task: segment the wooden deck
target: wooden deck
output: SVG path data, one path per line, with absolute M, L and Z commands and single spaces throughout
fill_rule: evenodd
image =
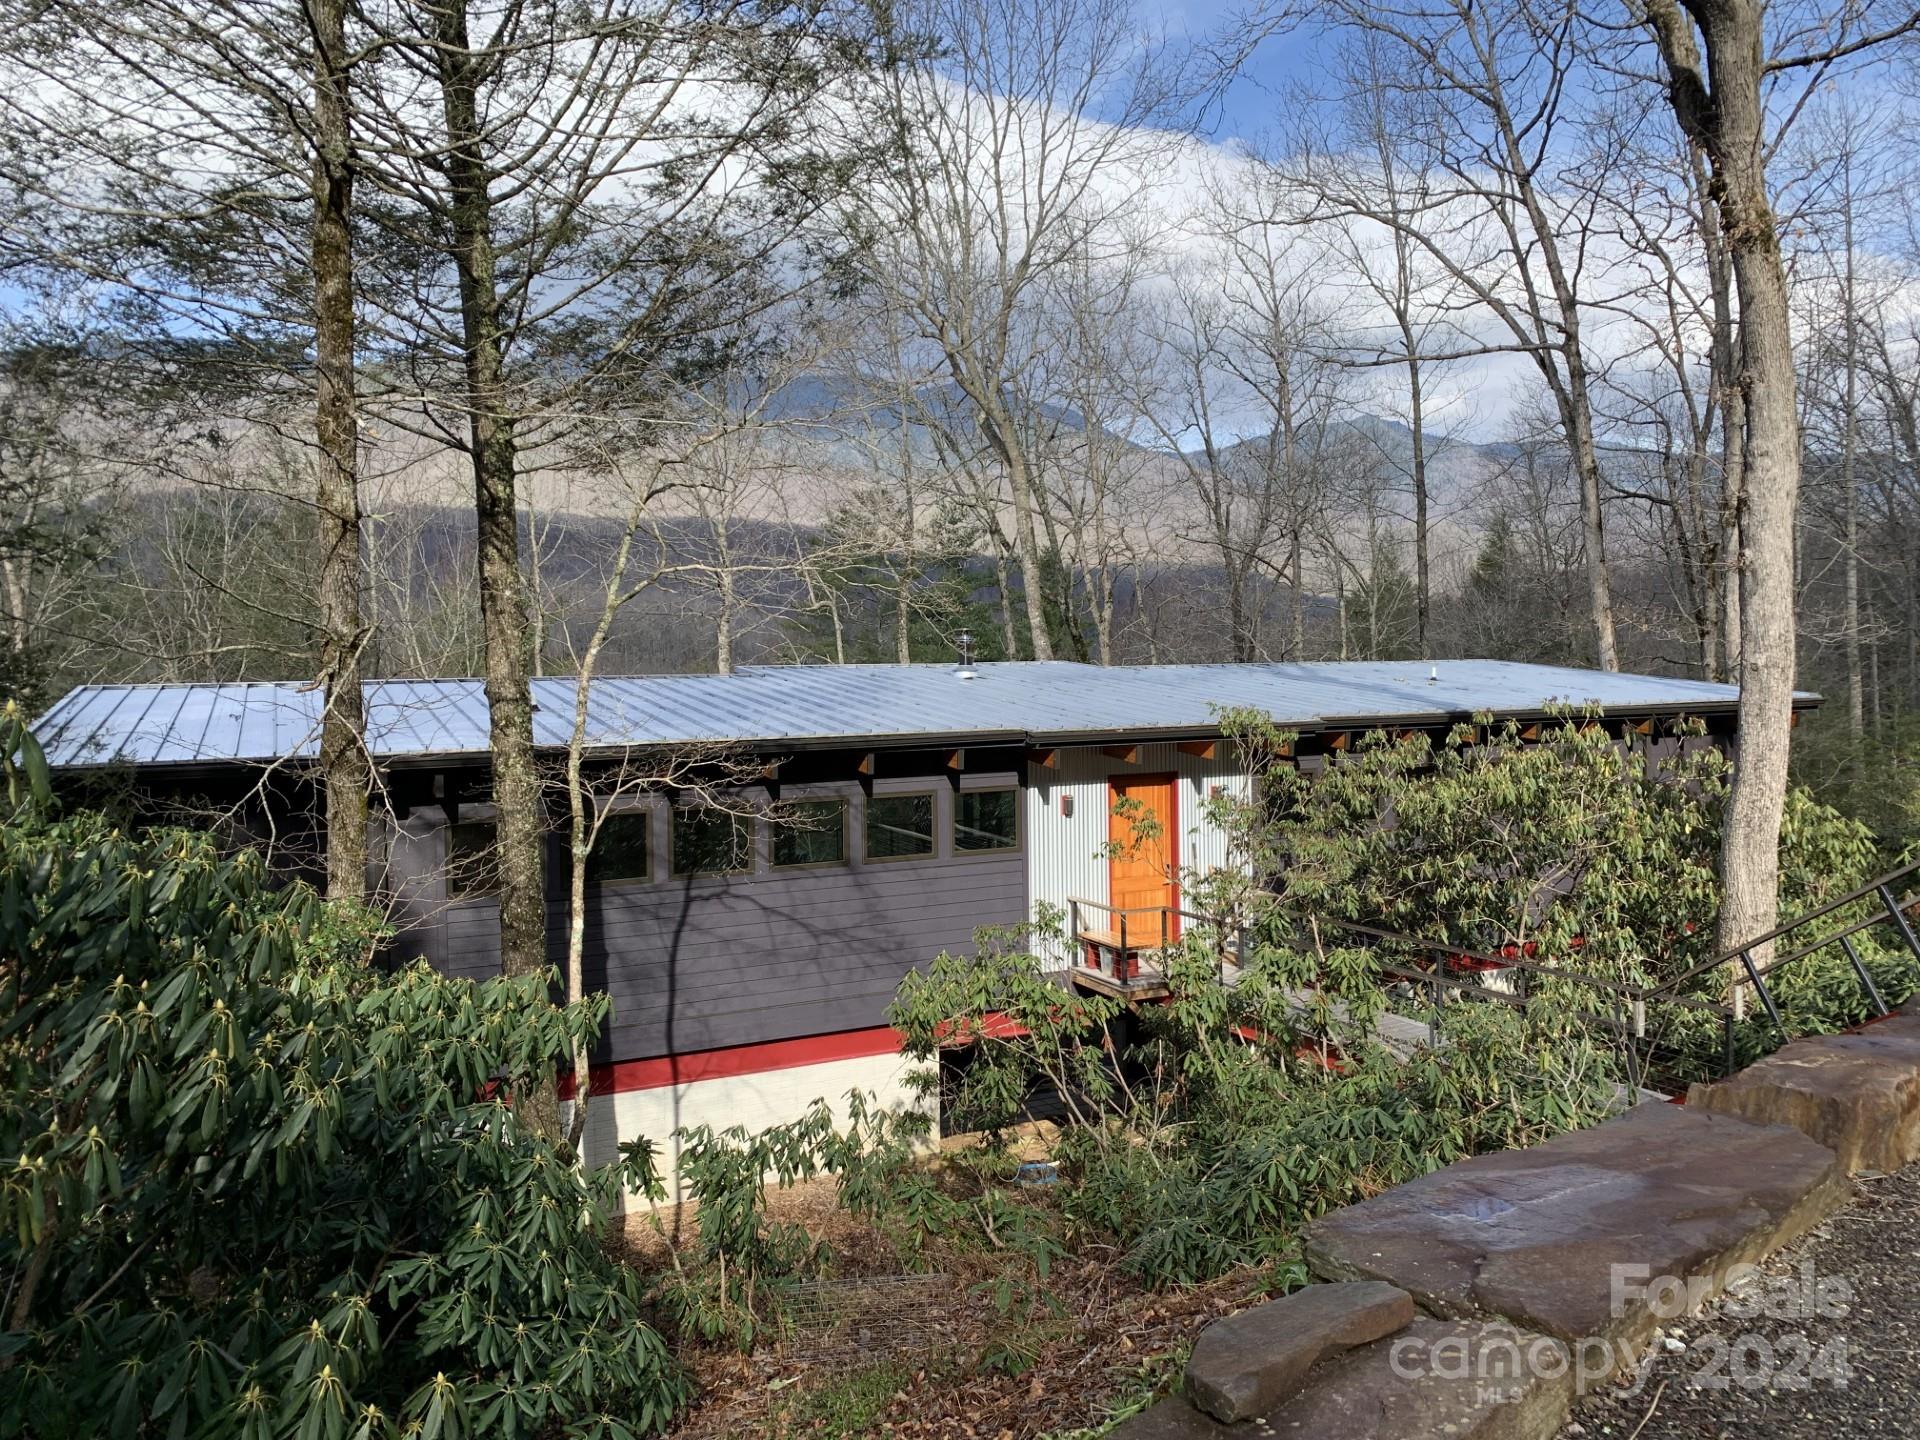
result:
M 1075 899 L 1069 902 L 1075 960 L 1071 973 L 1073 983 L 1087 990 L 1131 1003 L 1165 998 L 1170 992 L 1160 957 L 1179 942 L 1183 924 L 1208 924 L 1208 918 L 1173 905 L 1120 909 L 1101 902 Z M 1237 972 L 1238 956 L 1223 949 L 1219 954 L 1224 976 Z

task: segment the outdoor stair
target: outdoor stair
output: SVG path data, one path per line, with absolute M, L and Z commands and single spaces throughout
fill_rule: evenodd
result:
M 1473 1157 L 1326 1216 L 1309 1227 L 1305 1251 L 1316 1285 L 1216 1324 L 1233 1328 L 1217 1341 L 1198 1337 L 1185 1396 L 1168 1397 L 1109 1432 L 1114 1440 L 1193 1440 L 1257 1435 L 1312 1436 L 1319 1440 L 1547 1440 L 1559 1432 L 1579 1394 L 1636 1363 L 1660 1324 L 1645 1287 L 1664 1276 L 1681 1282 L 1695 1306 L 1718 1294 L 1734 1267 L 1755 1263 L 1804 1234 L 1849 1200 L 1852 1170 L 1892 1170 L 1920 1160 L 1920 999 L 1851 1034 L 1796 1041 L 1724 1082 L 1694 1087 L 1687 1105 L 1640 1104 L 1597 1126 L 1526 1149 Z M 1396 1291 L 1417 1308 L 1410 1323 L 1383 1298 Z M 1616 1266 L 1645 1267 L 1623 1272 L 1642 1284 L 1616 1295 Z M 1514 1356 L 1529 1357 L 1516 1374 L 1500 1370 Z

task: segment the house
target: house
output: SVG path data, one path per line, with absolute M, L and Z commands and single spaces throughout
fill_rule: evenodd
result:
M 1178 921 L 1180 873 L 1229 864 L 1225 840 L 1201 809 L 1215 788 L 1243 791 L 1249 778 L 1220 736 L 1221 710 L 1252 706 L 1298 734 L 1296 763 L 1321 765 L 1370 728 L 1445 730 L 1479 712 L 1532 721 L 1565 704 L 1598 706 L 1608 727 L 1669 736 L 1680 717 L 1696 717 L 1718 738 L 1733 734 L 1737 691 L 1690 680 L 1463 659 L 1459 662 L 1093 666 L 1066 662 L 749 668 L 727 675 L 606 676 L 592 684 L 587 738 L 599 774 L 677 754 L 722 756 L 737 804 L 686 804 L 683 792 L 628 787 L 611 799 L 587 894 L 587 983 L 611 993 L 615 1015 L 597 1058 L 589 1158 L 609 1157 L 616 1141 L 696 1123 L 767 1125 L 856 1087 L 905 1100 L 903 1064 L 885 1010 L 903 974 L 944 950 L 965 950 L 978 926 L 1024 924 L 1045 904 L 1075 913 L 1074 952 L 1058 958 L 1077 983 L 1125 995 L 1152 978 L 1139 961 Z M 80 687 L 37 725 L 51 763 L 72 783 L 115 776 L 145 797 L 234 815 L 294 868 L 314 863 L 318 694 L 297 684 Z M 383 788 L 372 841 L 377 886 L 400 926 L 399 948 L 455 975 L 484 976 L 497 966 L 497 908 L 488 886 L 487 704 L 478 680 L 385 680 L 367 684 L 368 733 Z M 534 680 L 536 745 L 557 755 L 573 729 L 574 681 Z M 1109 854 L 1118 799 L 1132 797 L 1162 822 L 1148 853 Z M 549 864 L 549 937 L 556 964 L 565 955 L 566 864 L 557 832 Z

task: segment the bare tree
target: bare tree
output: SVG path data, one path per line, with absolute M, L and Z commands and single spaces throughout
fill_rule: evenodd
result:
M 1317 507 L 1309 526 L 1314 554 L 1329 567 L 1336 606 L 1336 656 L 1342 660 L 1398 659 L 1428 652 L 1416 576 L 1407 573 L 1403 557 L 1404 531 L 1397 516 L 1392 471 L 1376 448 L 1357 442 L 1328 457 L 1329 489 L 1340 496 L 1339 505 Z
M 1898 304 L 1905 273 L 1875 265 L 1864 243 L 1867 234 L 1886 231 L 1901 200 L 1887 170 L 1894 153 L 1883 125 L 1847 96 L 1835 96 L 1819 108 L 1801 134 L 1799 147 L 1808 153 L 1814 194 L 1800 212 L 1807 235 L 1800 264 L 1803 276 L 1795 300 L 1804 318 L 1803 405 L 1812 468 L 1806 483 L 1809 517 L 1832 552 L 1809 557 L 1803 544 L 1799 602 L 1805 638 L 1839 644 L 1845 676 L 1849 735 L 1856 744 L 1866 735 L 1868 712 L 1866 594 L 1870 580 L 1863 504 L 1876 463 L 1871 427 L 1870 330 L 1885 334 L 1885 315 Z M 1838 568 L 1838 617 L 1833 616 L 1823 575 L 1806 573 L 1810 557 L 1815 566 Z
M 1268 26 L 1307 20 L 1376 37 L 1392 51 L 1380 63 L 1422 91 L 1417 124 L 1407 135 L 1446 183 L 1433 185 L 1416 212 L 1402 191 L 1388 204 L 1373 156 L 1358 160 L 1344 152 L 1293 154 L 1277 164 L 1310 200 L 1305 220 L 1367 219 L 1405 237 L 1478 304 L 1498 337 L 1447 354 L 1462 355 L 1514 349 L 1530 358 L 1553 401 L 1581 486 L 1591 622 L 1597 663 L 1606 670 L 1619 668 L 1603 509 L 1604 482 L 1594 434 L 1583 278 L 1588 217 L 1569 209 L 1553 184 L 1582 52 L 1578 10 L 1532 0 L 1447 0 L 1431 5 L 1391 5 L 1337 0 L 1318 7 L 1277 6 L 1262 19 Z
M 927 378 L 910 371 L 900 350 L 898 327 L 884 323 L 860 325 L 845 357 L 853 385 L 851 400 L 830 422 L 833 433 L 858 456 L 858 469 L 836 477 L 853 488 L 841 504 L 827 506 L 839 553 L 857 555 L 861 583 L 879 592 L 891 617 L 894 660 L 901 665 L 913 663 L 915 628 L 929 626 L 943 635 L 952 630 L 962 605 L 958 592 L 982 530 L 964 517 L 966 484 L 943 459 L 952 450 L 931 435 L 920 395 Z
M 1725 628 L 1730 560 L 1726 540 L 1740 467 L 1727 464 L 1726 431 L 1737 428 L 1736 378 L 1726 368 L 1734 351 L 1722 324 L 1732 319 L 1724 254 L 1717 252 L 1717 229 L 1702 223 L 1711 206 L 1698 148 L 1627 94 L 1597 121 L 1598 149 L 1618 160 L 1573 181 L 1594 192 L 1600 237 L 1617 242 L 1622 252 L 1611 267 L 1622 293 L 1598 307 L 1614 320 L 1620 355 L 1599 377 L 1595 402 L 1603 441 L 1610 443 L 1615 462 L 1609 488 L 1629 526 L 1641 520 L 1650 532 L 1640 552 L 1657 554 L 1690 630 L 1700 674 L 1721 679 L 1731 661 Z
M 1042 460 L 1042 492 L 1052 564 L 1052 608 L 1078 659 L 1113 664 L 1118 623 L 1118 581 L 1135 547 L 1150 543 L 1149 528 L 1158 517 L 1151 484 L 1164 465 L 1135 440 L 1151 432 L 1137 377 L 1148 356 L 1134 318 L 1148 283 L 1155 238 L 1141 225 L 1124 221 L 1104 264 L 1082 263 L 1065 267 L 1055 292 L 1056 336 L 1041 381 L 1053 403 L 1035 418 L 1033 447 Z
M 1329 238 L 1387 319 L 1386 325 L 1369 326 L 1355 338 L 1359 364 L 1395 367 L 1404 373 L 1409 452 L 1404 466 L 1412 500 L 1418 649 L 1429 654 L 1433 596 L 1431 529 L 1429 394 L 1433 374 L 1445 361 L 1428 359 L 1458 348 L 1462 341 L 1452 310 L 1458 296 L 1445 271 L 1433 265 L 1410 236 L 1409 228 L 1428 207 L 1437 182 L 1431 157 L 1408 137 L 1444 120 L 1423 105 L 1421 92 L 1400 86 L 1392 69 L 1389 42 L 1376 32 L 1362 31 L 1345 46 L 1340 59 L 1341 125 L 1349 141 L 1374 160 L 1378 207 L 1390 218 L 1384 227 L 1350 213 L 1329 228 Z
M 1049 293 L 1068 266 L 1101 266 L 1168 142 L 1147 127 L 1166 115 L 1172 90 L 1163 56 L 1140 45 L 1131 0 L 922 0 L 899 11 L 901 29 L 931 36 L 936 44 L 890 71 L 877 109 L 859 110 L 863 127 L 890 140 L 894 152 L 884 180 L 866 188 L 860 213 L 849 220 L 873 237 L 868 281 L 889 295 L 891 311 L 911 325 L 911 339 L 934 350 L 1004 479 L 1032 656 L 1054 656 L 1045 603 L 1041 476 L 1028 437 L 1039 403 L 1027 384 L 1036 355 L 1051 343 Z
M 1313 271 L 1324 255 L 1290 224 L 1277 190 L 1264 183 L 1248 189 L 1227 178 L 1211 186 L 1205 257 L 1183 266 L 1152 322 L 1158 337 L 1158 359 L 1148 373 L 1157 394 L 1142 407 L 1188 481 L 1205 541 L 1222 567 L 1232 658 L 1242 661 L 1277 652 L 1297 658 L 1304 652 L 1308 586 L 1305 549 L 1316 506 L 1323 497 L 1323 463 L 1345 409 L 1346 370 L 1331 357 L 1339 347 L 1333 315 Z M 1273 646 L 1261 635 L 1265 605 L 1256 595 L 1263 581 L 1284 585 L 1287 601 L 1285 640 Z
M 546 820 L 533 748 L 531 618 L 519 539 L 523 470 L 541 454 L 588 446 L 607 416 L 642 417 L 687 367 L 705 363 L 728 328 L 772 303 L 784 286 L 772 263 L 808 225 L 839 177 L 815 146 L 807 116 L 862 51 L 830 1 L 784 9 L 728 0 L 689 7 L 658 0 L 541 1 L 497 9 L 466 0 L 361 5 L 373 59 L 362 66 L 360 163 L 384 194 L 380 217 L 393 239 L 377 337 L 387 359 L 386 417 L 465 456 L 473 492 L 497 830 L 502 970 L 531 973 L 546 965 L 542 857 Z M 558 1121 L 543 1100 L 535 1118 L 550 1130 Z
M 54 283 L 92 286 L 120 335 L 111 350 L 119 364 L 150 379 L 184 379 L 205 412 L 274 426 L 288 409 L 311 406 L 313 527 L 321 546 L 311 581 L 323 711 L 319 760 L 325 797 L 328 894 L 358 899 L 366 887 L 368 796 L 374 778 L 364 743 L 360 656 L 367 639 L 362 614 L 353 270 L 354 160 L 351 127 L 353 51 L 347 40 L 345 0 L 285 0 L 102 7 L 54 0 L 0 11 L 0 26 L 45 42 L 12 46 L 2 87 L 19 138 L 3 168 L 12 199 L 3 242 L 23 268 Z M 181 334 L 203 342 L 201 362 L 182 362 Z
M 745 774 L 722 746 L 690 747 L 669 751 L 637 753 L 624 749 L 599 757 L 595 752 L 606 748 L 595 730 L 594 684 L 603 650 L 622 612 L 634 600 L 672 575 L 674 566 L 656 563 L 635 568 L 636 547 L 656 502 L 676 485 L 678 467 L 710 437 L 700 436 L 690 446 L 657 450 L 623 464 L 617 453 L 608 458 L 625 493 L 626 506 L 591 629 L 575 658 L 574 696 L 563 769 L 563 783 L 568 811 L 568 920 L 563 977 L 569 1001 L 584 998 L 588 887 L 593 857 L 606 825 L 622 798 L 658 789 L 688 786 L 712 773 Z M 584 1132 L 591 1099 L 590 1054 L 582 1041 L 572 1057 L 572 1101 L 564 1139 L 577 1155 Z
M 676 492 L 688 513 L 649 519 L 657 553 L 678 559 L 673 568 L 679 586 L 709 601 L 713 628 L 712 667 L 722 675 L 734 671 L 739 640 L 754 627 L 784 619 L 795 604 L 794 581 L 805 587 L 840 557 L 843 547 L 804 549 L 790 506 L 797 478 L 805 472 L 810 455 L 791 448 L 785 425 L 767 418 L 766 407 L 779 388 L 762 378 L 750 385 L 723 383 L 702 418 L 703 443 L 684 452 Z
M 1728 804 L 1721 856 L 1722 905 L 1717 939 L 1725 949 L 1745 944 L 1773 927 L 1778 917 L 1779 836 L 1785 801 L 1795 671 L 1794 540 L 1801 460 L 1792 324 L 1786 272 L 1766 175 L 1769 135 L 1767 96 L 1769 76 L 1832 65 L 1920 24 L 1920 11 L 1878 28 L 1863 28 L 1858 6 L 1847 6 L 1788 39 L 1786 51 L 1774 51 L 1765 4 L 1746 0 L 1648 0 L 1638 14 L 1652 35 L 1665 70 L 1668 97 L 1681 126 L 1712 163 L 1712 201 L 1726 244 L 1738 293 L 1745 421 L 1741 521 L 1741 631 L 1740 760 Z

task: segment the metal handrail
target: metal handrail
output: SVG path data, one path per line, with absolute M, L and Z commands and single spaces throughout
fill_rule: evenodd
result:
M 1920 860 L 1916 860 L 1798 916 L 1761 935 L 1725 951 L 1646 991 L 1644 998 L 1655 998 L 1718 968 L 1723 968 L 1739 961 L 1743 954 L 1759 948 L 1819 918 L 1878 893 L 1883 903 L 1911 936 L 1911 931 L 1891 893 L 1891 885 L 1920 871 Z M 1815 944 L 1814 950 L 1833 940 L 1836 936 Z M 1795 953 L 1796 960 L 1812 950 Z M 1770 971 L 1786 961 L 1768 966 Z M 1915 945 L 1916 955 L 1920 955 L 1920 945 Z
M 1871 1010 L 1882 1017 L 1890 1012 L 1853 940 L 1856 934 L 1890 920 L 1908 949 L 1920 960 L 1920 941 L 1905 911 L 1920 900 L 1920 894 L 1897 896 L 1893 885 L 1920 871 L 1920 860 L 1890 872 L 1775 927 L 1758 938 L 1701 963 L 1657 985 L 1641 985 L 1537 963 L 1518 957 L 1494 956 L 1449 943 L 1423 939 L 1356 922 L 1321 916 L 1316 922 L 1437 955 L 1456 956 L 1508 969 L 1556 977 L 1608 993 L 1625 1004 L 1625 1022 L 1608 1022 L 1630 1041 L 1648 1039 L 1646 1023 L 1649 1002 L 1719 1015 L 1724 1026 L 1728 1069 L 1734 1062 L 1737 1007 L 1680 993 L 1680 988 L 1716 970 L 1738 963 L 1744 973 L 1734 978 L 1733 986 L 1751 985 L 1781 1039 L 1790 1038 L 1768 982 L 1768 977 L 1836 943 L 1841 946 Z M 1753 953 L 1762 946 L 1871 896 L 1880 902 L 1877 912 L 1849 923 L 1760 966 Z M 1442 983 L 1427 973 L 1379 963 L 1380 973 L 1431 984 L 1437 1002 Z
M 1888 917 L 1883 910 L 1869 915 L 1802 947 L 1759 967 L 1759 973 L 1763 978 L 1800 960 L 1831 943 L 1847 941 L 1854 935 L 1886 921 Z M 1902 910 L 1920 902 L 1920 891 L 1896 902 Z M 1758 942 L 1753 946 L 1742 947 L 1743 951 L 1757 948 Z M 1723 959 L 1722 964 L 1731 963 Z
M 1178 906 L 1161 905 L 1124 907 L 1084 897 L 1068 896 L 1067 901 L 1071 940 L 1078 941 L 1087 935 L 1081 928 L 1080 911 L 1084 906 L 1118 917 L 1116 965 L 1125 966 L 1125 955 L 1135 948 L 1128 940 L 1128 915 L 1158 915 L 1161 920 L 1159 950 L 1166 951 L 1174 947 L 1168 918 L 1173 916 L 1224 932 L 1228 926 L 1222 918 Z M 1234 926 L 1234 941 L 1231 953 L 1222 946 L 1219 958 L 1244 967 L 1246 951 L 1246 925 Z M 1115 975 L 1120 979 L 1131 979 L 1133 976 Z
M 1068 897 L 1069 908 L 1087 907 L 1121 915 L 1136 914 L 1172 914 L 1204 924 L 1213 925 L 1220 923 L 1219 917 L 1210 916 L 1177 906 L 1143 906 L 1123 907 L 1083 897 Z
M 1729 1068 L 1733 1063 L 1738 1007 L 1679 991 L 1705 975 L 1738 964 L 1731 990 L 1750 984 L 1782 1039 L 1789 1036 L 1767 978 L 1836 943 L 1841 945 L 1870 1008 L 1881 1017 L 1890 1012 L 1854 942 L 1855 935 L 1889 920 L 1915 958 L 1920 960 L 1920 941 L 1905 911 L 1920 902 L 1920 890 L 1900 897 L 1893 887 L 1920 872 L 1917 859 L 1782 923 L 1757 938 L 1712 957 L 1656 985 L 1643 985 L 1541 963 L 1519 956 L 1493 955 L 1456 944 L 1408 935 L 1361 922 L 1321 916 L 1314 922 L 1431 955 L 1471 961 L 1487 967 L 1562 980 L 1606 994 L 1618 1008 L 1618 1018 L 1599 1017 L 1629 1040 L 1648 1040 L 1646 1019 L 1649 1002 L 1718 1016 L 1724 1027 Z M 1753 952 L 1844 908 L 1870 898 L 1880 901 L 1875 913 L 1846 924 L 1761 966 Z M 1442 975 L 1442 965 L 1428 971 L 1376 960 L 1375 968 L 1382 976 L 1430 986 L 1437 1006 L 1443 989 L 1469 991 L 1509 1005 L 1524 1004 L 1526 997 Z M 1162 918 L 1162 947 L 1168 945 L 1168 914 L 1224 929 L 1227 921 L 1174 906 L 1124 907 L 1074 896 L 1068 901 L 1077 937 L 1081 906 L 1118 916 L 1122 952 L 1127 949 L 1127 915 L 1158 912 Z M 1236 948 L 1244 964 L 1247 925 L 1237 925 Z

